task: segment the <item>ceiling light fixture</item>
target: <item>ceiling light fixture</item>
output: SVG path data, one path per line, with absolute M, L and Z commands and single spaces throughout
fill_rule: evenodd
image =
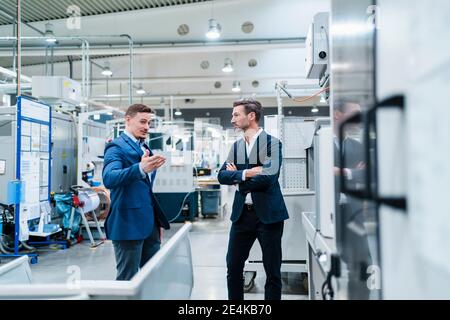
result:
M 110 77 L 113 75 L 112 71 L 111 71 L 109 66 L 109 62 L 105 62 L 104 67 L 101 73 L 105 76 Z
M 226 58 L 224 63 L 224 67 L 222 69 L 223 72 L 228 73 L 233 72 L 234 68 L 233 70 L 233 62 L 230 58 Z
M 221 26 L 214 18 L 210 18 L 208 21 L 208 30 L 206 34 L 206 37 L 210 39 L 218 39 L 221 35 Z
M 176 116 L 181 116 L 182 114 L 181 110 L 178 108 L 177 108 L 174 114 Z
M 214 18 L 214 0 L 212 0 L 211 13 L 211 17 L 208 21 L 208 30 L 206 34 L 206 38 L 214 40 L 219 38 L 221 34 L 221 26 Z
M 45 41 L 50 44 L 54 44 L 57 40 L 55 37 L 53 30 L 53 24 L 49 23 L 48 22 L 45 26 L 46 30 L 44 35 L 46 38 L 46 40 Z
M 136 91 L 137 94 L 142 95 L 146 94 L 146 90 L 142 87 L 142 84 Z
M 232 92 L 233 92 L 237 93 L 241 91 L 240 84 L 240 82 L 238 81 L 234 81 L 233 84 Z
M 311 110 L 312 113 L 316 113 L 320 111 L 319 110 L 315 105 Z

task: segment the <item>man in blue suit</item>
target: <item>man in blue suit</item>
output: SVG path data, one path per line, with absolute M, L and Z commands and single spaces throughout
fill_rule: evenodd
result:
M 280 141 L 268 134 L 258 125 L 262 112 L 262 107 L 259 102 L 251 99 L 245 99 L 233 103 L 232 123 L 234 127 L 244 132 L 244 138 L 240 139 L 234 143 L 226 162 L 219 171 L 218 179 L 221 184 L 230 185 L 237 185 L 238 189 L 235 194 L 231 217 L 232 224 L 230 232 L 226 261 L 227 265 L 227 274 L 228 296 L 230 300 L 243 300 L 244 296 L 243 287 L 244 283 L 243 274 L 244 265 L 254 242 L 257 238 L 262 250 L 264 268 L 266 273 L 265 300 L 280 300 L 282 287 L 281 276 L 281 263 L 282 259 L 281 244 L 284 222 L 289 217 L 280 188 L 278 180 L 282 159 L 282 146 Z
M 113 243 L 116 261 L 117 275 L 116 280 L 130 280 L 147 261 L 159 250 L 161 242 L 163 229 L 169 229 L 170 225 L 152 192 L 152 188 L 157 169 L 165 163 L 165 158 L 159 155 L 154 155 L 145 143 L 151 119 L 153 113 L 150 107 L 140 104 L 135 104 L 129 107 L 125 115 L 125 132 L 105 146 L 103 177 L 104 186 L 111 190 L 111 210 L 105 222 L 105 229 L 107 238 L 111 239 Z

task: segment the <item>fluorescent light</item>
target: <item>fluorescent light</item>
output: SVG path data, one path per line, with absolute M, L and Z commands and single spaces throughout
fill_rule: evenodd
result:
M 240 82 L 238 81 L 234 81 L 233 84 L 232 92 L 233 92 L 237 93 L 241 91 L 240 84 Z
M 227 58 L 228 59 L 225 59 L 224 67 L 222 69 L 223 72 L 228 73 L 233 72 L 234 68 L 233 70 L 233 63 L 231 59 Z
M 221 26 L 220 25 L 215 19 L 211 18 L 210 20 L 209 18 L 209 23 L 208 32 L 206 33 L 206 37 L 210 39 L 216 39 L 220 37 Z
M 316 107 L 313 107 L 311 110 L 312 113 L 316 113 L 320 110 Z

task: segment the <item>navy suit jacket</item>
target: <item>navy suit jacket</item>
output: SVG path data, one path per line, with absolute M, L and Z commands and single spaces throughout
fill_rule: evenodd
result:
M 235 192 L 231 219 L 234 223 L 238 220 L 242 212 L 247 194 L 251 193 L 252 200 L 258 217 L 263 224 L 270 224 L 282 221 L 289 218 L 278 180 L 282 161 L 282 145 L 279 140 L 262 131 L 258 137 L 248 158 L 246 154 L 246 145 L 244 139 L 240 139 L 234 143 L 226 161 L 220 170 L 218 175 L 218 179 L 221 184 L 230 185 L 239 184 L 239 190 Z M 263 170 L 261 174 L 245 181 L 242 180 L 243 170 L 252 168 L 257 166 L 262 166 Z M 233 162 L 236 166 L 238 171 L 230 171 L 226 170 L 226 162 Z
M 155 222 L 159 226 L 169 230 L 170 226 L 169 223 L 152 192 L 152 186 L 156 175 L 156 171 L 152 172 L 151 183 L 147 175 L 143 179 L 139 166 L 143 152 L 137 143 L 131 140 L 126 134 L 122 133 L 119 137 L 106 145 L 104 157 L 104 166 L 102 174 L 105 187 L 111 190 L 111 206 L 110 212 L 105 222 L 105 229 L 107 237 L 112 240 L 143 240 L 150 236 Z M 151 151 L 144 143 L 144 147 L 148 149 L 152 155 Z

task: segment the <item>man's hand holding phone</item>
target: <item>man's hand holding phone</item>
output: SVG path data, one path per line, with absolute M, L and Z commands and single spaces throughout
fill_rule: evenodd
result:
M 164 156 L 160 155 L 156 155 L 150 156 L 149 154 L 149 150 L 146 150 L 144 154 L 141 159 L 140 165 L 143 171 L 146 173 L 152 172 L 160 167 L 165 163 L 166 159 Z

